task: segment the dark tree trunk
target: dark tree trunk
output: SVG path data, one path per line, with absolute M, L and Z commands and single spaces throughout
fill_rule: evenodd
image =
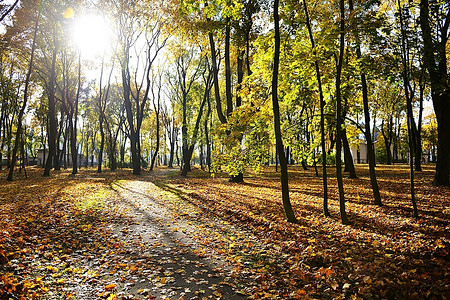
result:
M 344 0 L 340 0 L 340 45 L 339 56 L 337 64 L 336 73 L 336 174 L 338 186 L 339 196 L 339 204 L 341 220 L 342 224 L 347 225 L 351 223 L 348 219 L 345 208 L 345 201 L 344 194 L 342 173 L 341 158 L 341 138 L 342 131 L 341 124 L 342 120 L 341 109 L 341 74 L 343 61 L 344 47 L 345 21 Z
M 152 88 L 153 100 L 153 104 L 156 116 L 156 144 L 155 151 L 152 157 L 151 162 L 150 170 L 151 172 L 154 168 L 156 159 L 159 151 L 160 143 L 160 119 L 159 121 L 160 115 L 160 107 L 161 109 L 160 102 L 162 83 L 162 78 L 160 78 L 160 81 L 158 85 L 158 91 L 156 95 L 156 103 L 155 100 L 155 95 Z
M 450 11 L 447 11 L 444 26 L 441 27 L 439 35 L 441 39 L 436 46 L 433 43 L 432 31 L 429 18 L 430 17 L 429 0 L 420 0 L 420 23 L 422 34 L 424 48 L 423 63 L 429 74 L 430 80 L 432 101 L 436 115 L 438 130 L 437 161 L 434 182 L 437 185 L 443 185 L 450 186 L 450 127 L 450 89 L 447 70 L 446 47 L 448 39 L 448 30 L 450 22 Z M 435 50 L 439 54 L 435 56 Z
M 129 70 L 123 69 L 122 72 L 122 79 L 124 85 L 123 89 L 124 95 L 124 101 L 126 112 L 126 116 L 129 126 L 129 133 L 131 153 L 131 162 L 134 175 L 140 175 L 141 171 L 140 154 L 138 151 L 139 134 L 136 129 L 134 123 L 134 115 L 132 110 L 131 97 L 130 77 L 127 75 Z
M 350 148 L 345 128 L 343 128 L 341 133 L 342 137 L 342 142 L 344 153 L 345 167 L 345 171 L 350 173 L 349 174 L 348 178 L 357 178 L 356 171 L 354 165 L 353 159 Z
M 209 137 L 208 122 L 209 119 L 211 115 L 210 92 L 209 94 L 208 92 L 207 99 L 207 114 L 204 123 L 204 128 L 206 144 L 206 164 L 208 167 L 208 172 L 211 173 L 211 146 Z
M 416 145 L 415 150 L 415 170 L 418 171 L 422 171 L 422 139 L 421 135 L 423 112 L 424 89 L 425 87 L 423 81 L 423 74 L 420 75 L 419 84 L 419 114 L 418 119 L 417 130 L 415 134 Z
M 375 166 L 375 157 L 374 146 L 372 140 L 370 125 L 370 114 L 369 107 L 368 90 L 366 78 L 366 74 L 362 70 L 360 74 L 362 88 L 363 100 L 364 114 L 365 130 L 364 134 L 366 139 L 367 145 L 367 154 L 368 158 L 370 179 L 374 197 L 374 204 L 381 206 L 382 204 L 377 181 L 376 177 Z M 357 58 L 361 60 L 361 48 L 357 40 L 356 49 Z M 350 12 L 353 12 L 353 0 L 349 0 L 349 6 Z
M 408 70 L 408 61 L 406 49 L 406 34 L 404 26 L 403 17 L 400 0 L 397 1 L 399 12 L 400 23 L 401 29 L 401 47 L 402 51 L 401 55 L 403 67 L 403 73 L 402 71 L 404 88 L 407 105 L 407 123 L 408 135 L 409 149 L 410 159 L 409 163 L 410 169 L 410 186 L 411 198 L 413 206 L 413 216 L 417 218 L 418 216 L 418 211 L 416 203 L 415 195 L 414 178 L 414 165 L 413 161 L 414 155 L 413 127 L 413 118 L 412 101 L 412 97 L 410 97 L 409 85 Z
M 73 110 L 74 114 L 72 119 L 72 116 L 69 121 L 70 123 L 70 135 L 71 133 L 70 140 L 72 160 L 72 174 L 78 174 L 78 161 L 77 138 L 77 129 L 78 109 L 78 105 L 81 89 L 81 54 L 79 54 L 78 59 L 78 69 L 77 86 L 77 90 Z
M 315 68 L 316 78 L 318 84 L 318 88 L 320 105 L 320 128 L 321 138 L 322 160 L 322 176 L 324 197 L 323 198 L 323 211 L 325 216 L 330 216 L 328 208 L 328 195 L 327 172 L 327 155 L 325 141 L 325 114 L 324 116 L 325 101 L 323 95 L 322 85 L 321 80 L 321 74 L 318 61 L 316 59 L 314 63 Z M 306 2 L 307 1 L 303 0 L 303 2 L 306 18 L 306 24 L 308 29 L 310 41 L 313 49 L 313 54 L 315 54 L 315 43 L 308 11 Z
M 16 160 L 16 154 L 18 150 L 19 145 L 19 141 L 22 135 L 22 125 L 23 127 L 22 121 L 28 101 L 28 91 L 30 79 L 32 71 L 33 64 L 36 45 L 36 41 L 37 33 L 39 25 L 40 13 L 38 13 L 35 20 L 33 38 L 29 64 L 27 73 L 25 81 L 24 93 L 22 106 L 19 112 L 15 143 L 13 150 L 13 153 L 11 159 L 10 167 L 7 179 L 9 181 L 13 181 L 13 176 L 14 168 Z M 0 155 L 0 164 L 2 164 L 2 158 Z
M 172 124 L 171 133 L 170 133 L 172 137 L 170 140 L 170 150 L 168 167 L 171 168 L 173 168 L 173 164 L 175 152 L 175 147 L 176 133 L 176 129 L 174 123 L 174 119 L 172 116 Z
M 296 223 L 298 222 L 293 211 L 289 197 L 288 174 L 286 158 L 284 154 L 284 148 L 282 140 L 280 116 L 278 98 L 278 82 L 279 62 L 281 38 L 280 39 L 279 17 L 278 10 L 279 0 L 275 0 L 274 3 L 273 17 L 274 21 L 274 36 L 275 44 L 273 66 L 272 89 L 272 99 L 274 119 L 274 125 L 276 141 L 276 148 L 278 153 L 278 157 L 280 161 L 281 173 L 282 201 L 287 220 L 289 222 Z
M 49 84 L 48 99 L 48 104 L 49 132 L 48 137 L 49 147 L 49 151 L 47 159 L 46 166 L 44 172 L 44 176 L 49 176 L 53 161 L 57 160 L 57 153 L 56 149 L 57 145 L 57 124 L 55 108 L 55 86 L 56 78 L 55 67 L 56 61 L 57 47 L 55 46 L 53 50 L 51 71 Z
M 196 143 L 199 130 L 203 111 L 205 105 L 207 101 L 211 86 L 210 85 L 212 77 L 212 72 L 208 72 L 208 77 L 205 81 L 205 89 L 202 102 L 201 103 L 197 117 L 195 125 L 192 136 L 191 144 L 189 146 L 187 143 L 187 137 L 183 142 L 183 165 L 181 175 L 185 177 L 190 170 L 190 164 L 192 157 L 193 151 Z M 185 112 L 183 112 L 183 118 L 185 118 Z M 187 128 L 186 130 L 186 136 L 187 134 Z M 185 127 L 185 124 L 182 125 Z M 185 109 L 182 110 L 185 111 Z
M 218 73 L 218 67 L 216 55 L 215 45 L 212 32 L 209 33 L 209 38 L 211 53 L 212 66 L 213 76 L 214 90 L 216 106 L 217 111 L 219 120 L 222 124 L 226 124 L 227 123 L 225 115 L 223 114 L 221 100 L 220 95 L 220 91 Z

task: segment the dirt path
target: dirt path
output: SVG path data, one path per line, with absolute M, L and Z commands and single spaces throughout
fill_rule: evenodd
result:
M 164 197 L 171 197 L 150 181 L 128 180 L 114 182 L 111 187 L 118 195 L 109 203 L 110 208 L 122 213 L 128 221 L 123 223 L 117 222 L 112 222 L 110 228 L 122 246 L 128 246 L 128 252 L 121 256 L 124 261 L 118 262 L 120 266 L 125 266 L 125 276 L 122 282 L 117 283 L 117 290 L 122 290 L 116 296 L 133 295 L 144 298 L 171 299 L 246 299 L 239 291 L 245 286 L 232 276 L 228 276 L 230 268 L 222 262 L 211 257 L 206 257 L 193 237 L 196 233 L 196 229 L 192 222 L 185 219 L 176 212 L 169 210 L 164 202 Z M 82 296 L 82 288 L 78 287 L 78 295 Z

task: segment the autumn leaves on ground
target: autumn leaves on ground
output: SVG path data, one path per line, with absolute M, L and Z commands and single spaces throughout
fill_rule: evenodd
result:
M 406 166 L 378 167 L 379 183 L 384 206 L 380 207 L 371 204 L 371 191 L 366 167 L 359 166 L 359 179 L 345 179 L 347 207 L 352 226 L 340 225 L 335 182 L 331 180 L 331 218 L 323 217 L 321 180 L 311 170 L 305 171 L 295 167 L 290 169 L 290 188 L 292 202 L 300 224 L 286 224 L 282 212 L 279 179 L 273 167 L 256 176 L 249 175 L 242 184 L 229 183 L 226 177 L 211 178 L 200 170 L 195 170 L 188 179 L 179 177 L 177 171 L 163 168 L 140 176 L 132 176 L 129 171 L 97 174 L 92 170 L 81 170 L 81 174 L 74 176 L 65 171 L 56 172 L 47 178 L 41 176 L 42 169 L 28 169 L 28 180 L 20 173 L 14 182 L 5 182 L 5 171 L 1 171 L 0 198 L 0 299 L 302 299 L 340 298 L 345 299 L 444 299 L 449 296 L 450 189 L 432 186 L 433 167 L 429 166 L 417 174 L 417 195 L 420 217 L 414 220 L 409 196 L 408 175 Z

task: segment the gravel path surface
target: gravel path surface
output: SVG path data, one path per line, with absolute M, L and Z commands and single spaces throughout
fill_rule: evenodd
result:
M 170 211 L 163 201 L 169 195 L 150 181 L 132 180 L 134 181 L 117 181 L 111 185 L 118 195 L 110 204 L 112 209 L 122 212 L 132 221 L 125 224 L 112 223 L 110 228 L 122 243 L 130 246 L 130 260 L 134 260 L 139 263 L 140 273 L 148 276 L 146 280 L 139 276 L 138 280 L 125 280 L 121 284 L 123 293 L 136 294 L 152 299 L 216 299 L 245 299 L 245 296 L 238 292 L 244 285 L 231 276 L 227 276 L 230 267 L 220 261 L 220 258 L 206 257 L 192 237 L 195 236 L 196 230 L 191 221 L 186 220 L 176 212 Z M 135 251 L 138 243 L 141 251 Z

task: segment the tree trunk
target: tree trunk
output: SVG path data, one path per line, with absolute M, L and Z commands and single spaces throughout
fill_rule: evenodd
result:
M 341 109 L 341 74 L 343 61 L 344 47 L 345 39 L 344 41 L 345 29 L 345 21 L 344 0 L 340 0 L 340 45 L 339 56 L 337 64 L 336 73 L 336 174 L 338 186 L 339 196 L 339 204 L 341 220 L 342 224 L 347 225 L 351 223 L 348 219 L 345 208 L 345 201 L 344 194 L 342 173 L 341 158 L 341 137 L 342 131 L 341 124 L 342 120 Z
M 57 49 L 56 44 L 53 49 L 52 60 L 51 74 L 50 75 L 48 97 L 48 105 L 49 131 L 48 138 L 49 146 L 49 151 L 47 159 L 46 166 L 44 172 L 44 176 L 50 176 L 50 169 L 52 168 L 52 164 L 57 158 L 57 153 L 56 149 L 57 145 L 57 124 L 55 108 L 55 93 L 56 73 L 55 69 Z
M 345 167 L 345 171 L 349 172 L 349 178 L 358 178 L 356 174 L 356 171 L 354 165 L 353 159 L 350 148 L 345 128 L 343 128 L 341 133 L 342 139 L 342 143 L 344 151 Z
M 171 168 L 173 168 L 173 166 L 175 147 L 176 131 L 174 123 L 174 117 L 172 117 L 172 124 L 171 133 L 170 133 L 172 137 L 170 140 L 170 150 L 168 167 Z
M 30 79 L 32 71 L 33 64 L 36 45 L 36 40 L 38 28 L 39 27 L 40 11 L 36 16 L 34 27 L 34 29 L 32 45 L 29 64 L 27 73 L 25 81 L 24 93 L 22 106 L 19 112 L 15 143 L 13 150 L 10 167 L 7 179 L 9 181 L 13 181 L 13 176 L 14 168 L 16 161 L 16 154 L 18 150 L 19 145 L 19 141 L 21 137 L 22 133 L 22 125 L 23 127 L 22 121 L 23 117 L 28 101 L 28 92 Z M 0 164 L 2 164 L 2 158 L 0 155 Z
M 279 16 L 278 12 L 279 4 L 279 0 L 275 0 L 273 13 L 274 23 L 274 36 L 275 44 L 273 64 L 272 91 L 272 99 L 274 119 L 274 125 L 276 141 L 276 148 L 278 153 L 278 157 L 280 161 L 281 175 L 282 201 L 287 220 L 289 222 L 294 223 L 298 222 L 293 211 L 289 197 L 288 174 L 286 158 L 284 154 L 284 148 L 282 140 L 280 116 L 278 98 L 278 82 L 279 62 L 281 38 L 280 39 Z
M 204 128 L 206 144 L 206 164 L 208 167 L 208 172 L 211 173 L 211 146 L 209 138 L 208 123 L 208 121 L 211 115 L 210 92 L 207 95 L 207 104 L 208 108 L 207 109 L 207 114 L 204 123 Z
M 415 170 L 418 171 L 422 171 L 422 139 L 421 135 L 423 112 L 424 90 L 423 76 L 421 73 L 419 81 L 419 114 L 418 119 L 417 130 L 415 134 L 416 145 L 415 150 Z
M 402 53 L 401 53 L 403 68 L 403 81 L 405 94 L 407 105 L 407 123 L 408 135 L 409 149 L 410 159 L 409 163 L 410 169 L 410 186 L 411 198 L 413 206 L 413 216 L 417 218 L 418 217 L 418 213 L 415 196 L 414 179 L 414 165 L 413 161 L 414 155 L 413 128 L 412 130 L 413 123 L 413 119 L 412 100 L 409 94 L 409 82 L 407 65 L 406 40 L 405 42 L 406 36 L 401 8 L 400 0 L 398 0 L 397 3 L 398 5 L 400 22 L 402 38 L 401 39 L 401 43 Z
M 155 103 L 155 95 L 153 94 L 153 105 L 155 110 L 156 118 L 156 144 L 155 151 L 152 157 L 151 162 L 150 171 L 154 170 L 155 163 L 158 153 L 160 145 L 160 122 L 159 118 L 160 108 L 160 97 L 161 85 L 162 85 L 161 81 L 162 79 L 160 77 L 160 81 L 158 87 L 158 91 L 156 97 L 157 101 Z M 152 92 L 153 93 L 153 89 Z
M 324 195 L 323 200 L 323 212 L 325 216 L 330 216 L 328 208 L 328 195 L 327 172 L 327 157 L 325 141 L 325 114 L 324 116 L 325 101 L 323 95 L 322 85 L 321 80 L 321 74 L 318 61 L 316 59 L 314 62 L 317 84 L 318 82 L 318 87 L 320 106 L 320 128 L 321 138 L 322 160 L 322 171 L 323 191 Z M 310 40 L 314 55 L 316 54 L 315 45 L 311 24 L 307 7 L 306 0 L 303 0 L 303 2 L 306 18 L 306 24 L 308 29 L 309 35 Z
M 209 71 L 208 77 L 205 82 L 205 89 L 202 102 L 201 103 L 197 117 L 195 125 L 192 136 L 191 144 L 188 147 L 187 140 L 183 140 L 183 165 L 181 175 L 185 177 L 190 170 L 190 162 L 192 158 L 194 147 L 196 143 L 202 115 L 204 107 L 207 101 L 210 90 L 210 85 L 212 73 Z M 183 118 L 185 118 L 185 109 L 183 109 Z M 184 119 L 183 124 L 184 128 L 185 126 Z M 186 137 L 187 135 L 187 128 L 186 130 Z
M 374 146 L 372 140 L 370 125 L 370 116 L 368 95 L 368 91 L 366 78 L 366 74 L 362 70 L 360 74 L 362 88 L 365 126 L 365 130 L 364 134 L 366 139 L 367 145 L 367 154 L 368 158 L 370 179 L 374 197 L 374 204 L 381 206 L 382 204 L 377 181 L 376 177 L 375 166 L 376 163 L 375 160 Z M 361 48 L 357 40 L 356 49 L 357 58 L 361 60 Z M 353 12 L 353 0 L 349 0 L 349 6 L 350 12 Z
M 423 63 L 429 74 L 430 79 L 432 101 L 436 115 L 438 131 L 437 159 L 435 176 L 434 181 L 435 185 L 443 185 L 450 186 L 450 127 L 450 89 L 447 69 L 446 48 L 448 37 L 448 33 L 450 14 L 449 10 L 447 13 L 445 25 L 440 28 L 440 34 L 441 40 L 438 41 L 437 47 L 434 46 L 432 32 L 429 19 L 429 0 L 420 0 L 420 18 L 419 22 L 422 30 L 423 46 Z M 438 55 L 434 56 L 437 49 Z
M 77 89 L 75 101 L 73 109 L 74 113 L 73 117 L 70 118 L 70 140 L 72 160 L 72 174 L 78 174 L 78 161 L 77 138 L 77 129 L 78 109 L 78 105 L 81 89 L 81 55 L 79 52 L 78 59 L 78 66 Z

